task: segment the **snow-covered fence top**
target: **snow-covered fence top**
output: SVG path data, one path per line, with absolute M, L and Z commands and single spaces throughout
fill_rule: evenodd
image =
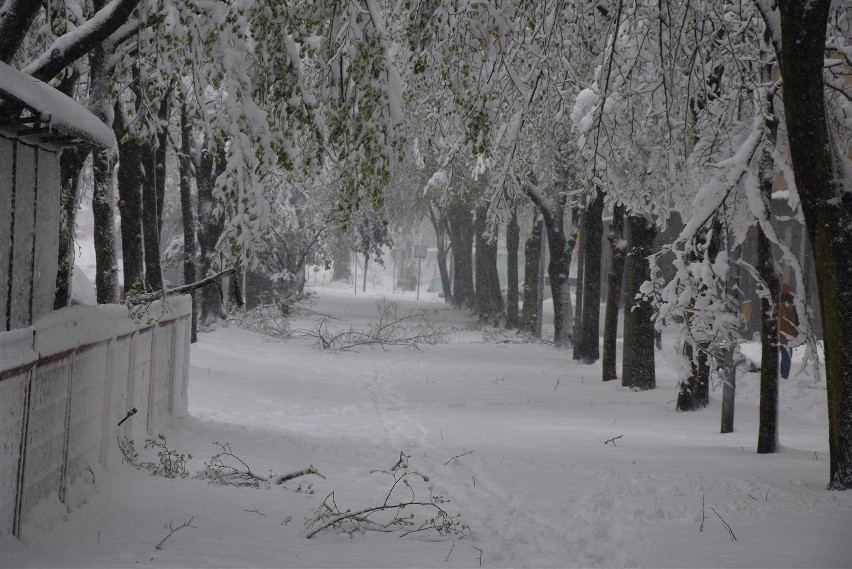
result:
M 126 308 L 118 305 L 76 306 L 49 313 L 29 327 L 0 333 L 0 535 L 11 533 L 20 536 L 21 527 L 36 504 L 45 499 L 59 500 L 70 510 L 83 500 L 86 480 L 91 483 L 100 467 L 119 459 L 117 437 L 140 438 L 155 436 L 168 417 L 185 415 L 190 332 L 191 298 L 183 295 L 152 303 L 144 312 L 131 319 Z M 120 428 L 117 424 L 135 409 Z
M 113 132 L 81 105 L 53 88 L 5 64 L 0 61 L 0 331 L 25 327 L 53 308 L 58 264 L 58 249 L 60 225 L 60 178 L 59 155 L 62 148 L 74 144 L 85 143 L 106 147 L 116 145 Z

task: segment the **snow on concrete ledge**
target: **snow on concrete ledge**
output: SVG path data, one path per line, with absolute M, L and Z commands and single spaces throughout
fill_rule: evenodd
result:
M 105 148 L 112 148 L 116 143 L 113 131 L 78 102 L 60 92 L 49 85 L 0 61 L 0 95 L 13 98 L 38 114 L 40 121 L 65 134 Z

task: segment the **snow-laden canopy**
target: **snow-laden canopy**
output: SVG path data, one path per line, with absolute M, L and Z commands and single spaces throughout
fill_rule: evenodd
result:
M 0 61 L 0 98 L 11 98 L 33 111 L 43 123 L 53 131 L 103 147 L 110 148 L 116 145 L 116 140 L 112 130 L 79 103 L 47 84 Z

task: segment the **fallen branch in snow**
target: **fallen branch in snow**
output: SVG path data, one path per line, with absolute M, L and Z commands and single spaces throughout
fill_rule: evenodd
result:
M 423 531 L 434 531 L 440 536 L 462 536 L 471 534 L 468 526 L 460 520 L 460 514 L 452 515 L 443 508 L 449 500 L 434 493 L 428 477 L 417 472 L 399 469 L 401 464 L 407 464 L 407 455 L 401 453 L 400 459 L 392 471 L 376 471 L 392 477 L 393 481 L 390 488 L 381 504 L 355 510 L 349 509 L 341 510 L 336 503 L 334 491 L 328 494 L 315 513 L 314 517 L 306 521 L 305 525 L 308 532 L 305 537 L 309 539 L 326 529 L 335 528 L 353 537 L 355 533 L 363 533 L 368 530 L 389 532 L 402 531 L 400 537 Z M 403 515 L 406 508 L 411 514 Z M 390 517 L 380 516 L 389 513 Z
M 247 463 L 233 453 L 229 443 L 217 442 L 212 443 L 220 448 L 220 452 L 212 456 L 209 463 L 205 463 L 205 469 L 197 473 L 196 478 L 203 479 L 209 479 L 209 483 L 223 485 L 259 487 L 263 483 L 269 490 L 270 484 L 267 477 L 253 473 Z
M 736 541 L 737 539 L 731 527 L 713 507 L 709 508 L 717 515 L 723 524 L 726 529 L 729 533 L 729 537 L 730 537 L 732 541 Z
M 279 485 L 289 480 L 311 474 L 325 478 L 313 465 L 298 471 L 279 475 L 271 473 L 267 476 L 260 475 L 253 472 L 246 462 L 234 454 L 229 443 L 214 442 L 213 444 L 220 448 L 220 452 L 210 458 L 210 462 L 205 464 L 205 469 L 199 472 L 195 477 L 201 479 L 209 479 L 210 483 L 223 485 L 244 486 L 259 488 L 262 483 L 268 490 L 273 482 Z
M 615 442 L 617 440 L 623 437 L 625 435 L 620 435 L 615 437 L 614 437 L 604 442 L 605 445 L 610 443 L 614 446 L 617 446 Z
M 312 464 L 308 468 L 286 474 L 279 475 L 272 477 L 270 481 L 280 485 L 289 480 L 299 477 L 311 474 L 316 475 L 324 479 L 326 479 Z
M 393 346 L 400 346 L 419 350 L 419 345 L 434 345 L 448 341 L 445 329 L 434 326 L 429 320 L 427 310 L 410 310 L 408 314 L 399 315 L 399 303 L 383 298 L 376 303 L 379 313 L 379 320 L 368 323 L 366 330 L 349 329 L 343 332 L 329 326 L 325 317 L 314 330 L 293 330 L 293 336 L 315 338 L 317 346 L 323 349 L 337 351 L 353 351 L 361 346 L 373 349 L 377 346 L 383 349 Z
M 197 528 L 191 523 L 195 517 L 193 516 L 181 525 L 175 528 L 172 527 L 172 523 L 170 521 L 169 526 L 170 531 L 155 547 L 156 550 L 161 550 L 164 543 L 168 539 L 175 533 L 181 529 L 188 527 Z
M 458 455 L 457 455 L 451 458 L 444 463 L 444 465 L 447 465 L 455 459 L 460 458 L 464 456 L 472 454 L 475 451 L 469 451 Z

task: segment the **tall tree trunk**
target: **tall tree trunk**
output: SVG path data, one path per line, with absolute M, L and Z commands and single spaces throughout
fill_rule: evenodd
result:
M 92 203 L 94 222 L 94 243 L 96 262 L 96 295 L 98 304 L 106 304 L 117 303 L 119 299 L 118 266 L 115 226 L 115 205 L 112 174 L 114 163 L 113 158 L 109 149 L 97 149 L 93 155 L 93 164 L 94 186 Z
M 573 327 L 572 332 L 574 340 L 573 345 L 573 352 L 572 356 L 575 361 L 580 359 L 579 345 L 578 341 L 580 330 L 580 323 L 582 303 L 582 284 L 584 276 L 584 268 L 586 239 L 585 232 L 585 223 L 584 223 L 586 211 L 583 209 L 577 228 L 578 241 L 577 250 L 577 269 L 575 281 L 575 294 Z
M 592 364 L 600 358 L 600 310 L 601 288 L 601 254 L 603 231 L 604 192 L 597 190 L 595 196 L 586 209 L 584 225 L 585 246 L 583 248 L 583 257 L 582 304 L 580 312 L 580 324 L 579 335 L 577 339 L 578 353 L 578 359 L 585 364 Z
M 453 306 L 462 309 L 475 309 L 476 305 L 473 278 L 473 257 L 472 252 L 474 232 L 474 226 L 471 211 L 462 204 L 455 204 L 450 207 L 448 219 L 451 244 L 454 262 L 453 287 Z
M 96 260 L 96 297 L 99 304 L 117 303 L 119 299 L 118 266 L 115 226 L 115 201 L 113 181 L 113 172 L 115 161 L 111 149 L 95 149 L 93 156 L 93 173 L 94 183 L 92 203 L 94 222 L 94 244 Z M 88 109 L 107 126 L 112 127 L 112 102 L 109 90 L 113 67 L 108 63 L 114 52 L 111 42 L 104 42 L 95 49 L 91 57 L 90 85 Z M 95 3 L 95 8 L 99 10 L 103 7 L 103 0 Z
M 156 169 L 157 164 L 156 155 L 156 149 L 153 141 L 146 141 L 142 143 L 141 152 L 143 175 L 142 198 L 143 202 L 142 215 L 146 290 L 154 291 L 163 289 L 162 272 L 160 258 L 160 243 L 158 197 Z
M 366 292 L 367 275 L 369 260 L 369 256 L 366 252 L 364 255 L 365 259 L 364 265 L 363 278 L 362 292 Z M 419 287 L 419 283 L 418 281 L 418 285 Z
M 437 260 L 444 298 L 445 303 L 452 303 L 452 288 L 447 263 L 448 259 L 447 242 L 447 235 L 448 231 L 445 217 L 437 211 L 434 207 L 430 206 L 427 213 L 436 235 L 437 253 Z
M 764 224 L 771 224 L 771 198 L 775 166 L 772 152 L 776 144 L 778 123 L 774 113 L 774 101 L 770 98 L 765 102 L 764 115 L 765 141 L 758 167 L 758 181 L 762 210 L 760 214 L 762 219 L 757 228 L 757 272 L 769 292 L 761 298 L 761 356 L 759 421 L 757 453 L 777 453 L 778 437 L 778 389 L 779 361 L 778 346 L 779 342 L 778 303 L 780 292 L 780 278 L 773 254 L 773 246 L 764 229 Z M 772 65 L 762 67 L 762 79 L 766 81 L 771 80 Z
M 339 239 L 332 253 L 333 258 L 332 265 L 332 281 L 348 281 L 352 278 L 351 265 L 351 253 L 348 245 L 343 239 Z
M 214 209 L 213 192 L 216 179 L 224 170 L 224 150 L 209 147 L 202 150 L 195 168 L 198 194 L 198 218 L 200 223 L 198 238 L 200 254 L 199 263 L 199 276 L 204 277 L 214 273 L 216 268 L 220 268 L 218 260 L 214 258 L 217 242 L 224 228 L 224 219 L 214 219 Z M 208 325 L 225 318 L 222 290 L 217 286 L 207 286 L 200 289 L 200 324 Z
M 517 202 L 513 203 L 509 221 L 507 225 L 506 243 L 507 253 L 507 291 L 506 320 L 505 325 L 507 329 L 518 328 L 518 317 L 519 283 L 518 275 L 519 265 L 519 259 L 520 229 L 517 216 Z
M 81 145 L 64 150 L 60 158 L 61 201 L 58 267 L 54 305 L 54 309 L 59 309 L 70 305 L 72 294 L 71 286 L 74 264 L 74 231 L 76 215 L 80 197 L 79 188 L 80 172 L 90 151 L 89 147 Z
M 782 43 L 781 71 L 783 82 L 783 96 L 792 167 L 814 258 L 822 317 L 829 427 L 830 471 L 830 489 L 852 489 L 852 351 L 847 347 L 852 334 L 852 257 L 852 199 L 851 182 L 843 170 L 837 147 L 830 134 L 823 90 L 823 70 L 826 30 L 832 0 L 780 0 Z
M 604 331 L 602 367 L 602 379 L 606 381 L 617 379 L 617 338 L 618 316 L 622 294 L 622 286 L 626 253 L 626 242 L 624 238 L 624 208 L 620 205 L 615 205 L 608 236 L 611 248 L 612 268 L 608 279 Z
M 563 219 L 566 199 L 563 193 L 554 201 L 543 197 L 534 186 L 528 185 L 524 190 L 541 212 L 546 230 L 549 252 L 548 272 L 550 281 L 554 313 L 554 346 L 565 351 L 573 345 L 573 317 L 569 281 L 569 272 L 574 245 L 576 244 L 576 232 L 572 230 L 570 237 L 566 237 Z M 572 211 L 572 218 L 576 215 Z
M 487 223 L 487 206 L 482 206 L 476 209 L 475 232 L 476 248 L 475 271 L 475 292 L 480 322 L 487 322 L 496 325 L 503 314 L 503 305 L 497 268 L 497 234 L 489 238 Z
M 535 219 L 531 233 L 525 243 L 525 269 L 524 278 L 523 301 L 519 329 L 524 331 L 533 332 L 536 328 L 539 283 L 538 282 L 540 257 L 542 253 L 541 232 L 543 220 L 536 209 L 534 215 Z
M 170 103 L 172 92 L 172 86 L 170 85 L 162 97 L 158 111 L 159 127 L 157 131 L 157 147 L 155 155 L 155 174 L 157 197 L 157 221 L 158 237 L 162 232 L 163 217 L 166 186 L 166 175 L 169 126 Z
M 705 408 L 709 403 L 709 391 L 712 359 L 710 353 L 712 346 L 710 338 L 702 337 L 694 337 L 684 344 L 684 355 L 690 363 L 690 375 L 679 384 L 676 407 L 678 411 L 694 411 Z M 720 222 L 715 222 L 709 230 L 712 232 L 707 252 L 700 252 L 697 245 L 693 245 L 693 249 L 688 258 L 693 262 L 699 262 L 704 253 L 714 263 L 720 248 L 722 228 Z M 706 231 L 701 231 L 695 241 L 705 242 L 707 236 Z M 687 328 L 693 317 L 687 315 Z M 699 285 L 701 292 L 706 287 Z
M 180 192 L 184 247 L 184 257 L 183 261 L 184 283 L 189 284 L 197 281 L 198 244 L 196 232 L 197 220 L 192 201 L 191 188 L 191 152 L 192 128 L 189 122 L 185 101 L 181 106 L 181 147 L 179 155 Z M 195 290 L 190 293 L 192 298 L 191 343 L 195 343 L 197 339 L 197 296 Z
M 119 164 L 117 177 L 119 201 L 118 206 L 121 217 L 122 256 L 125 294 L 129 294 L 132 289 L 143 292 L 145 283 L 142 214 L 142 188 L 141 151 L 140 146 L 134 137 L 128 136 L 125 141 L 127 117 L 120 102 L 116 100 L 113 126 L 119 149 Z
M 650 267 L 647 257 L 651 254 L 656 230 L 652 222 L 643 216 L 631 214 L 627 216 L 626 228 L 627 236 L 626 282 L 625 299 L 622 384 L 636 390 L 655 389 L 655 357 L 653 311 L 650 300 L 637 297 L 641 285 L 650 278 Z

